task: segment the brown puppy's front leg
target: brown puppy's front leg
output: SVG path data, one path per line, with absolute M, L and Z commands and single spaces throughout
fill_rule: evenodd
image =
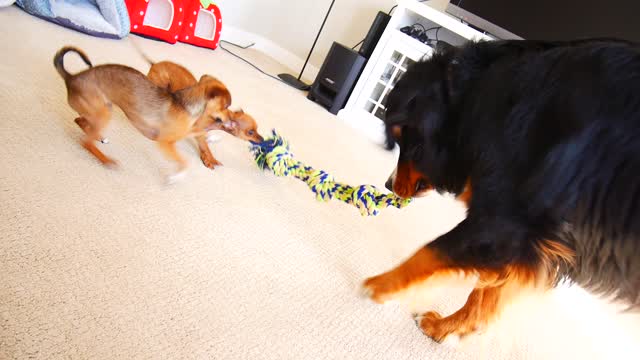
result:
M 180 180 L 184 176 L 187 165 L 187 161 L 179 154 L 175 146 L 175 142 L 164 142 L 158 142 L 158 146 L 163 153 L 167 159 L 171 160 L 177 163 L 178 167 L 177 171 L 173 174 L 167 177 L 167 183 L 172 184 Z
M 216 166 L 220 166 L 222 165 L 213 155 L 209 147 L 206 139 L 206 135 L 200 135 L 196 137 L 196 139 L 200 154 L 200 158 L 205 166 L 213 170 Z

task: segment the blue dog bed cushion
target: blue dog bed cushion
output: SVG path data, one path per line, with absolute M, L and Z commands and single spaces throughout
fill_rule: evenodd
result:
M 17 0 L 16 4 L 29 13 L 33 15 L 58 24 L 67 27 L 95 36 L 110 38 L 123 38 L 129 33 L 130 25 L 127 9 L 124 0 Z

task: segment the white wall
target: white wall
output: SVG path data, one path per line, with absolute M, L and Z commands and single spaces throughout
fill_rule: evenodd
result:
M 230 40 L 249 42 L 258 41 L 260 37 L 270 40 L 291 54 L 269 54 L 287 65 L 295 67 L 294 71 L 299 71 L 301 64 L 292 64 L 292 62 L 277 58 L 292 55 L 301 60 L 305 59 L 332 0 L 219 0 L 215 3 L 221 8 L 223 19 L 223 38 L 227 38 L 224 26 L 244 31 L 243 40 L 235 36 Z M 378 11 L 387 11 L 396 4 L 396 0 L 336 0 L 333 8 L 310 61 L 313 66 L 320 67 L 333 41 L 352 46 L 362 40 L 368 31 Z M 450 0 L 431 0 L 441 6 Z M 254 40 L 246 33 L 258 35 Z

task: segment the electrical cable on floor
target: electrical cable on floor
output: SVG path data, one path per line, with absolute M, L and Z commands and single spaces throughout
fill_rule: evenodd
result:
M 350 49 L 355 50 L 355 48 L 362 44 L 363 44 L 363 43 L 365 39 L 362 40 L 355 45 Z
M 246 63 L 261 73 L 280 82 L 285 82 L 277 77 L 267 73 L 252 63 L 241 56 L 231 51 L 223 46 L 222 45 L 223 42 L 241 49 L 247 49 L 254 46 L 255 42 L 245 46 L 239 45 L 225 40 L 221 40 L 219 46 L 223 50 L 235 57 Z M 354 49 L 359 45 L 363 44 L 365 38 L 351 48 Z M 398 5 L 394 5 L 387 13 L 387 14 L 391 15 L 391 13 Z M 438 32 L 441 27 L 436 29 L 436 41 L 438 41 Z M 436 28 L 436 27 L 425 30 L 425 32 Z M 420 24 L 413 24 L 416 25 L 420 25 L 424 30 L 424 26 Z M 427 0 L 419 0 L 419 2 L 423 2 Z
M 223 42 L 238 48 L 243 49 L 247 49 L 254 46 L 255 44 L 256 43 L 251 43 L 245 46 L 240 45 L 226 40 L 220 40 L 220 42 Z
M 424 33 L 425 33 L 432 30 L 438 30 L 442 27 L 440 26 L 437 26 L 429 28 L 425 30 L 424 29 Z
M 239 59 L 252 67 L 261 73 L 271 78 L 284 83 L 281 79 L 277 77 L 267 73 L 252 63 L 241 56 L 231 51 L 220 44 L 219 43 L 219 47 L 223 50 L 235 57 Z M 223 40 L 224 42 L 240 48 L 244 48 L 244 47 L 234 44 L 231 43 Z M 255 44 L 252 44 L 246 47 L 247 48 L 252 46 Z

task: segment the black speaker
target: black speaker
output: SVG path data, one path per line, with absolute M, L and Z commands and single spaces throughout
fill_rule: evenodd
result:
M 389 14 L 379 11 L 374 20 L 371 27 L 368 32 L 360 48 L 359 53 L 363 56 L 368 59 L 373 52 L 380 38 L 389 22 L 391 18 Z
M 338 43 L 334 42 L 313 84 L 312 84 L 307 97 L 311 100 L 324 106 L 333 114 L 337 114 L 339 110 L 343 108 L 354 87 L 356 82 L 362 71 L 367 59 L 355 51 Z

